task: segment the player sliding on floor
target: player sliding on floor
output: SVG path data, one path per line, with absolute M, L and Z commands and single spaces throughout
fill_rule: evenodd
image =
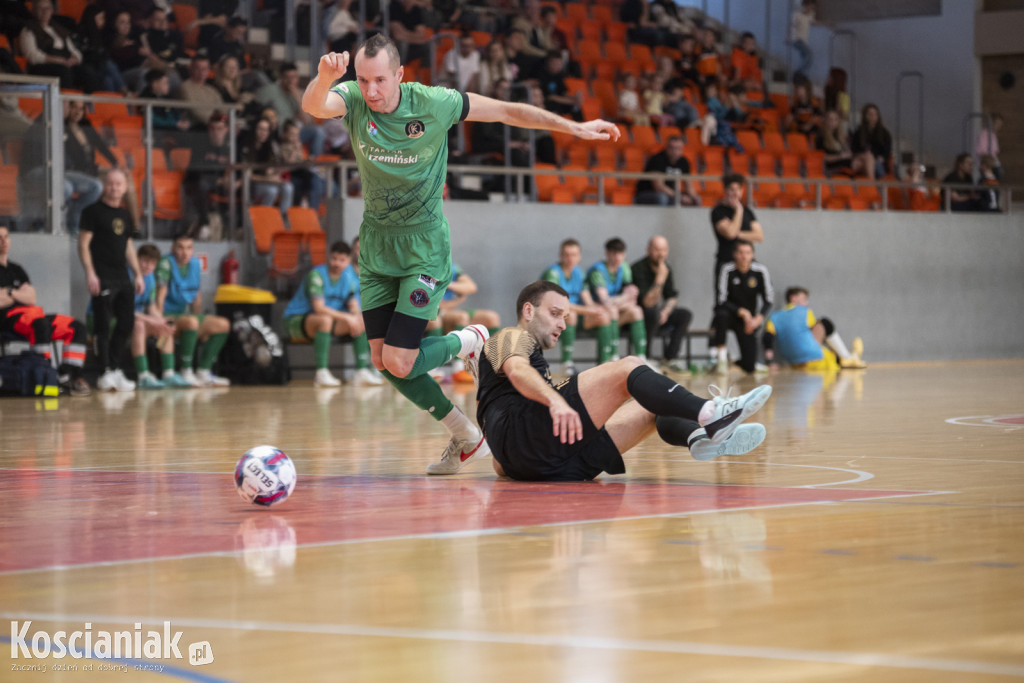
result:
M 757 447 L 765 438 L 765 428 L 759 424 L 740 424 L 767 402 L 772 387 L 764 384 L 737 398 L 717 396 L 710 400 L 696 396 L 633 356 L 593 367 L 554 387 L 543 351 L 554 347 L 565 327 L 570 305 L 566 291 L 553 282 L 539 281 L 524 287 L 517 300 L 517 326 L 503 329 L 487 341 L 480 357 L 466 364 L 478 377 L 478 418 L 494 455 L 494 469 L 500 474 L 519 480 L 569 481 L 591 479 L 602 472 L 617 474 L 625 471 L 622 455 L 655 431 L 670 445 L 688 446 L 695 460 L 707 460 L 722 455 L 741 455 Z
M 519 127 L 561 131 L 592 140 L 617 140 L 620 132 L 614 124 L 599 119 L 579 124 L 533 106 L 499 101 L 480 95 L 414 83 L 402 83 L 404 72 L 395 43 L 380 34 L 370 37 L 355 53 L 356 80 L 332 85 L 348 71 L 349 53 L 329 53 L 320 59 L 317 76 L 307 86 L 302 103 L 304 111 L 321 119 L 342 117 L 350 134 L 362 183 L 365 207 L 359 235 L 361 245 L 360 258 L 361 305 L 373 363 L 401 393 L 444 425 L 453 436 L 440 461 L 427 467 L 430 474 L 456 473 L 468 459 L 487 455 L 490 451 L 481 430 L 450 402 L 427 372 L 457 355 L 465 360 L 478 354 L 486 338 L 485 327 L 472 326 L 445 336 L 423 339 L 425 325 L 435 318 L 452 270 L 449 226 L 442 212 L 442 195 L 446 174 L 448 130 L 462 120 L 504 123 Z

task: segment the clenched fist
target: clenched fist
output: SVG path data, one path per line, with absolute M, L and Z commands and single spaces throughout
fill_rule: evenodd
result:
M 318 76 L 326 80 L 334 81 L 343 77 L 347 70 L 350 60 L 349 51 L 338 53 L 334 52 L 328 53 L 321 57 L 318 66 Z

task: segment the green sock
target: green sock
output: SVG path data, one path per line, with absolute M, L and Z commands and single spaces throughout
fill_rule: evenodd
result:
M 227 337 L 227 333 L 212 334 L 208 340 L 204 343 L 200 352 L 199 365 L 199 369 L 207 370 L 211 369 L 219 353 L 226 342 Z
M 434 328 L 429 328 L 425 330 L 424 336 L 428 338 L 435 337 L 439 337 L 443 335 L 443 330 L 441 326 Z
M 574 353 L 574 343 L 576 336 L 576 325 L 568 325 L 561 335 L 561 363 L 572 362 Z
M 169 372 L 173 373 L 174 369 L 175 363 L 174 355 L 170 353 L 161 353 L 161 364 L 162 370 L 165 374 Z
M 598 348 L 598 363 L 600 364 L 609 361 L 614 354 L 613 347 L 613 343 L 617 329 L 617 323 L 614 322 L 597 328 L 596 333 Z
M 331 334 L 328 332 L 316 332 L 313 341 L 315 356 L 316 369 L 326 369 L 329 364 L 329 358 L 331 339 Z
M 145 353 L 141 355 L 134 357 L 134 363 L 136 371 L 140 374 L 148 372 L 148 362 Z
M 180 335 L 181 343 L 180 351 L 181 365 L 183 369 L 191 369 L 193 365 L 195 352 L 198 340 L 198 330 L 183 330 Z
M 355 358 L 355 366 L 357 370 L 362 369 L 366 369 L 370 367 L 370 359 L 371 353 L 366 334 L 364 333 L 353 338 L 353 347 Z
M 497 327 L 493 327 L 495 328 L 488 328 L 487 327 L 489 336 L 494 336 L 503 328 Z
M 444 335 L 439 337 L 425 337 L 421 343 L 418 355 L 411 371 L 405 379 L 410 380 L 421 376 L 429 371 L 442 365 L 455 356 L 461 349 L 461 342 L 459 338 L 453 335 Z
M 412 379 L 396 377 L 386 370 L 382 374 L 400 393 L 421 409 L 427 411 L 435 420 L 440 421 L 450 412 L 453 406 L 437 382 L 428 375 L 421 375 Z
M 643 320 L 638 320 L 630 324 L 630 333 L 631 341 L 634 353 L 640 356 L 646 357 L 647 351 L 647 341 L 645 324 Z

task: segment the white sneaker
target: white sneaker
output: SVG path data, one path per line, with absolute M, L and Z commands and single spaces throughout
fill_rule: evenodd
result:
M 440 461 L 429 465 L 426 470 L 427 474 L 434 475 L 444 475 L 455 474 L 470 462 L 490 455 L 491 451 L 481 431 L 478 440 L 459 440 L 453 437 L 444 452 Z
M 689 442 L 689 449 L 693 458 L 699 461 L 707 461 L 723 455 L 743 455 L 754 449 L 762 443 L 766 434 L 765 426 L 757 423 L 739 425 L 728 439 L 716 445 L 707 437 L 706 432 L 703 428 L 692 433 Z
M 341 385 L 340 380 L 333 376 L 328 368 L 321 368 L 316 371 L 314 379 L 314 387 L 337 387 Z
M 718 359 L 715 365 L 715 370 L 716 374 L 728 374 L 729 370 L 729 365 L 728 360 Z
M 202 382 L 197 377 L 194 370 L 190 368 L 183 369 L 180 374 L 181 378 L 189 385 L 193 387 L 199 387 L 203 386 Z
M 356 370 L 353 380 L 356 386 L 380 386 L 384 384 L 384 378 L 367 368 Z
M 230 380 L 214 375 L 209 369 L 200 369 L 196 371 L 196 378 L 200 381 L 203 386 L 226 387 L 230 386 Z
M 755 363 L 754 372 L 756 374 L 765 374 L 769 372 L 769 368 L 767 365 L 757 362 L 759 363 Z
M 122 371 L 119 369 L 114 371 L 115 378 L 114 379 L 116 390 L 122 392 L 134 392 L 136 389 L 135 383 L 127 379 L 124 375 Z
M 721 390 L 715 385 L 709 385 L 709 393 L 713 395 L 714 409 L 712 417 L 704 426 L 707 434 L 713 444 L 717 445 L 723 443 L 744 420 L 762 407 L 772 393 L 771 385 L 762 385 L 747 393 L 735 398 L 730 398 L 731 390 L 725 396 L 721 396 Z
M 97 388 L 101 391 L 117 391 L 117 371 L 107 369 L 100 377 L 97 382 Z
M 147 371 L 139 374 L 137 381 L 137 388 L 142 389 L 163 389 L 165 385 L 162 381 L 156 378 L 152 373 Z
M 453 332 L 449 333 L 459 338 L 462 345 L 457 357 L 466 361 L 478 356 L 489 336 L 487 329 L 484 325 L 474 324 Z

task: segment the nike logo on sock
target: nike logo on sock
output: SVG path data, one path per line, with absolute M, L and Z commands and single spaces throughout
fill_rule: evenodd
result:
M 463 450 L 460 455 L 460 461 L 464 462 L 475 454 L 479 449 L 483 443 L 486 438 L 482 436 L 476 447 L 467 453 L 467 452 Z
M 680 385 L 676 384 L 670 389 L 669 389 L 667 393 L 673 393 L 671 392 L 675 390 L 673 389 L 679 388 Z

